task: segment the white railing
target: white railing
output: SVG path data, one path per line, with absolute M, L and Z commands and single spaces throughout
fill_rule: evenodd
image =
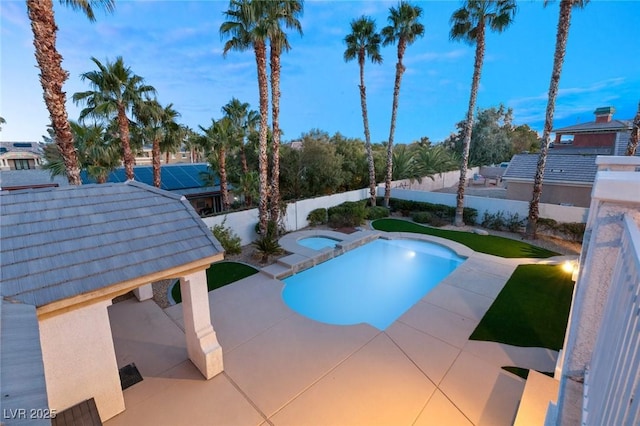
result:
M 640 230 L 631 217 L 625 215 L 620 254 L 617 261 L 597 340 L 593 350 L 590 366 L 585 374 L 582 425 L 640 425 Z

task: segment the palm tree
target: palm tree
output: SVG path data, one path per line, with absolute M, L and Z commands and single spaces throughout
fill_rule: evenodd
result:
M 560 0 L 560 7 L 559 19 L 557 27 L 556 42 L 553 65 L 549 89 L 541 147 L 533 186 L 532 199 L 529 206 L 529 211 L 526 228 L 526 237 L 530 239 L 537 239 L 537 223 L 539 215 L 539 204 L 542 192 L 543 177 L 550 140 L 550 136 L 553 125 L 553 119 L 560 78 L 565 55 L 571 19 L 571 12 L 574 7 L 580 8 L 584 7 L 589 0 Z M 549 3 L 545 1 L 545 5 Z
M 638 109 L 633 121 L 633 125 L 631 133 L 625 155 L 628 156 L 634 156 L 636 152 L 640 138 L 640 102 L 638 103 Z
M 56 48 L 56 35 L 57 27 L 55 20 L 52 0 L 27 0 L 27 9 L 34 37 L 35 56 L 40 72 L 40 80 L 43 90 L 43 95 L 45 103 L 50 115 L 51 125 L 55 134 L 55 140 L 65 165 L 66 174 L 70 185 L 81 185 L 80 170 L 76 153 L 73 143 L 73 134 L 68 119 L 66 108 L 66 95 L 62 88 L 68 76 L 68 72 L 62 68 L 62 57 Z M 99 6 L 108 12 L 112 11 L 114 7 L 113 0 L 60 0 L 61 3 L 83 11 L 90 21 L 95 21 L 94 6 Z
M 127 112 L 132 110 L 136 104 L 140 103 L 145 95 L 155 95 L 155 89 L 151 86 L 144 84 L 144 79 L 132 73 L 130 67 L 125 66 L 122 57 L 117 57 L 115 62 L 111 63 L 107 61 L 104 65 L 94 57 L 90 58 L 99 69 L 81 74 L 82 81 L 89 80 L 92 90 L 88 91 L 75 93 L 72 98 L 76 104 L 83 102 L 87 105 L 80 113 L 80 121 L 88 117 L 99 119 L 106 119 L 117 118 L 119 138 L 122 145 L 125 171 L 127 179 L 134 180 L 134 175 L 133 169 L 134 159 L 130 144 L 129 123 Z
M 242 171 L 244 174 L 248 173 L 248 169 L 244 147 L 246 137 L 249 130 L 249 119 L 254 120 L 252 124 L 255 126 L 256 122 L 257 112 L 248 110 L 250 106 L 247 102 L 243 103 L 234 97 L 224 106 L 222 108 L 223 113 L 231 120 L 237 135 L 238 139 L 237 143 L 240 149 L 241 162 L 242 166 Z
M 272 109 L 272 132 L 273 136 L 272 153 L 270 208 L 270 220 L 277 223 L 279 219 L 280 198 L 279 181 L 279 173 L 280 139 L 281 133 L 279 125 L 280 94 L 280 80 L 281 66 L 280 57 L 283 51 L 291 50 L 286 34 L 282 27 L 282 23 L 286 28 L 293 29 L 302 35 L 302 28 L 298 19 L 303 13 L 303 2 L 299 0 L 264 1 L 266 7 L 263 18 L 270 46 L 271 93 Z
M 402 76 L 406 69 L 402 62 L 407 46 L 412 44 L 417 38 L 424 36 L 424 25 L 418 22 L 422 14 L 422 9 L 418 6 L 413 6 L 402 0 L 396 8 L 390 8 L 388 20 L 390 25 L 383 28 L 381 32 L 384 46 L 391 44 L 397 43 L 397 59 L 394 87 L 390 133 L 389 139 L 387 143 L 387 157 L 385 187 L 384 206 L 389 208 L 389 200 L 391 192 L 391 185 L 393 165 L 393 148 L 398 102 L 399 95 Z
M 83 125 L 73 121 L 69 121 L 74 137 L 74 144 L 77 154 L 79 170 L 86 170 L 87 174 L 99 183 L 105 183 L 110 173 L 117 168 L 120 163 L 121 159 L 120 153 L 117 145 L 102 124 L 96 123 L 89 125 Z M 66 166 L 59 149 L 59 146 L 55 144 L 49 144 L 45 149 L 45 155 L 46 163 L 43 168 L 50 171 L 52 176 L 61 175 L 66 175 Z
M 457 194 L 457 202 L 455 218 L 455 226 L 463 226 L 464 191 L 465 187 L 473 123 L 473 115 L 475 107 L 485 52 L 485 45 L 486 25 L 492 30 L 498 32 L 504 31 L 513 21 L 516 10 L 515 0 L 467 0 L 464 6 L 454 12 L 451 18 L 452 27 L 449 36 L 453 40 L 461 40 L 469 44 L 476 44 L 474 68 L 469 104 L 463 130 L 463 149 L 460 170 L 460 176 Z
M 366 98 L 366 87 L 364 81 L 364 65 L 367 58 L 374 64 L 379 64 L 383 61 L 380 51 L 381 37 L 376 31 L 374 20 L 368 17 L 363 16 L 358 19 L 351 22 L 351 33 L 344 38 L 347 47 L 344 53 L 344 60 L 347 62 L 357 57 L 360 71 L 360 96 L 365 138 L 365 145 L 367 154 L 369 175 L 370 201 L 371 206 L 376 206 L 376 186 L 375 167 L 371 145 Z
M 204 133 L 202 145 L 210 148 L 206 151 L 212 151 L 215 153 L 208 157 L 211 168 L 217 172 L 220 178 L 220 186 L 223 210 L 229 210 L 230 204 L 228 185 L 227 166 L 226 162 L 227 152 L 236 137 L 236 133 L 231 119 L 224 117 L 217 121 L 212 119 L 212 125 L 208 128 L 203 128 L 201 125 L 200 128 Z
M 6 120 L 4 118 L 0 116 L 0 132 L 1 130 L 1 125 L 6 124 Z
M 228 20 L 222 23 L 220 29 L 221 37 L 230 37 L 225 43 L 223 52 L 225 56 L 230 50 L 244 51 L 253 48 L 256 60 L 259 92 L 260 114 L 259 139 L 259 202 L 258 206 L 259 212 L 259 228 L 262 235 L 266 235 L 268 216 L 268 166 L 267 145 L 268 91 L 266 57 L 266 42 L 268 35 L 262 19 L 264 3 L 254 0 L 231 0 L 225 15 Z
M 156 99 L 146 99 L 134 105 L 133 112 L 142 125 L 142 132 L 144 140 L 151 141 L 152 147 L 152 158 L 153 180 L 155 187 L 161 188 L 161 144 L 169 145 L 168 140 L 175 146 L 175 139 L 174 135 L 178 133 L 178 124 L 174 121 L 180 114 L 173 109 L 173 105 L 170 104 L 163 108 Z
M 419 176 L 427 176 L 434 180 L 435 180 L 434 175 L 440 173 L 451 171 L 457 168 L 458 162 L 452 153 L 441 144 L 433 146 L 423 145 L 419 145 L 414 153 L 414 157 Z

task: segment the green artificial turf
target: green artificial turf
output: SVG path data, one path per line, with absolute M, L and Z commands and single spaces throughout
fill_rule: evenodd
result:
M 212 264 L 206 271 L 208 292 L 210 291 L 252 275 L 258 272 L 258 270 L 248 265 L 235 262 L 220 262 Z M 182 300 L 181 298 L 180 285 L 178 284 L 173 286 L 171 293 L 173 298 L 176 303 L 180 303 Z
M 386 218 L 377 220 L 372 223 L 373 228 L 378 230 L 392 232 L 407 232 L 418 233 L 440 237 L 455 241 L 464 245 L 475 251 L 506 258 L 546 258 L 559 255 L 558 253 L 531 245 L 524 242 L 492 235 L 479 235 L 474 233 L 468 232 L 440 229 L 421 225 L 414 222 L 403 220 Z
M 571 274 L 564 271 L 561 265 L 520 265 L 516 269 L 499 294 L 470 337 L 471 340 L 493 341 L 521 347 L 539 347 L 557 350 L 562 348 L 571 303 L 574 284 L 571 279 Z

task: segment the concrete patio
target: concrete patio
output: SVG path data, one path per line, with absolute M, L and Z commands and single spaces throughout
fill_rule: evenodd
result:
M 260 273 L 209 293 L 212 321 L 224 354 L 225 371 L 207 382 L 187 358 L 180 305 L 161 310 L 152 300 L 141 302 L 131 298 L 108 308 L 119 367 L 134 362 L 145 380 L 124 391 L 126 410 L 104 424 L 109 425 L 465 425 L 512 425 L 526 381 L 503 370 L 501 366 L 515 366 L 546 371 L 554 371 L 557 353 L 546 349 L 522 348 L 488 342 L 468 341 L 469 337 L 518 264 L 534 262 L 526 259 L 510 260 L 472 252 L 467 260 L 435 288 L 383 332 L 366 324 L 343 326 L 323 324 L 301 316 L 286 306 L 281 297 L 283 282 Z

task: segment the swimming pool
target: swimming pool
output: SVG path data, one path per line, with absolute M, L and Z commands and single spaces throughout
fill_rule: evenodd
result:
M 321 250 L 329 247 L 334 248 L 338 242 L 338 240 L 326 237 L 306 237 L 308 238 L 303 238 L 297 241 L 297 243 L 305 247 L 310 248 L 316 250 Z
M 307 317 L 322 322 L 339 325 L 347 325 L 365 322 L 383 331 L 465 260 L 449 249 L 439 245 L 423 241 L 409 240 L 388 240 L 378 239 L 314 267 L 285 279 L 282 294 L 283 299 L 290 308 Z

